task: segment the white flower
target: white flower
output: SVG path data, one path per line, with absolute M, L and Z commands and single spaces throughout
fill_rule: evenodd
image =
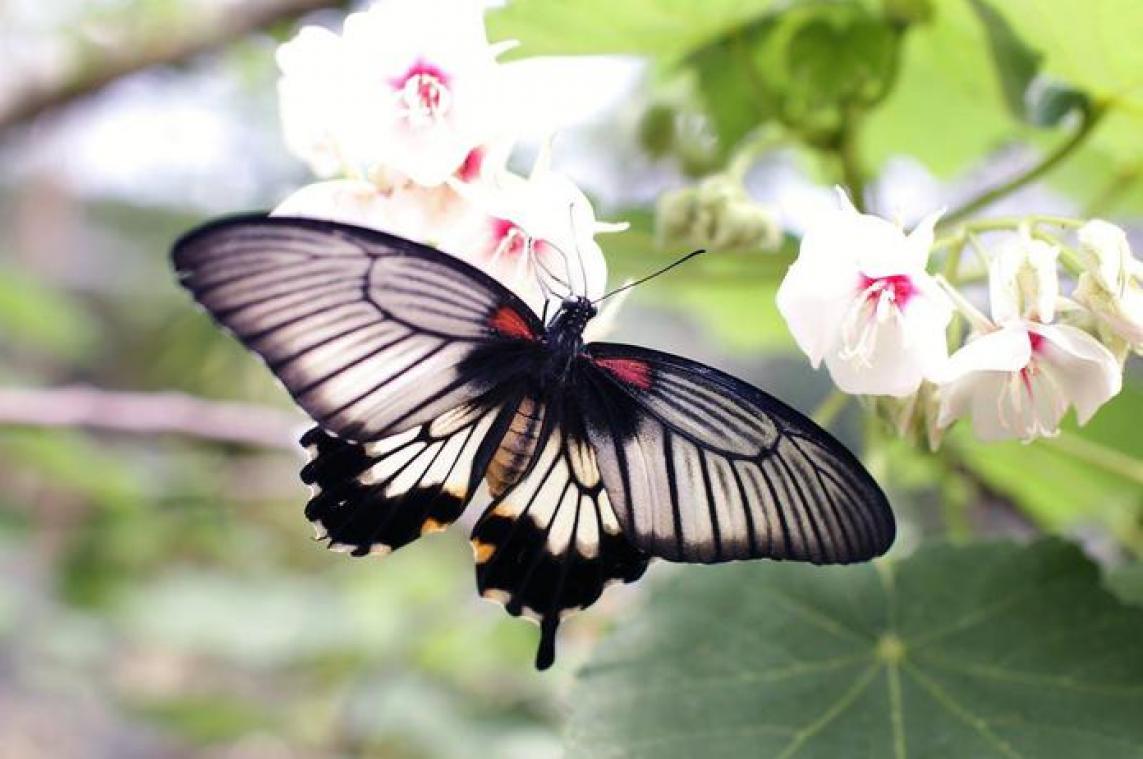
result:
M 1023 237 L 1001 248 L 989 268 L 991 322 L 977 313 L 970 319 L 984 328 L 951 356 L 941 375 L 939 427 L 944 428 L 960 417 L 970 415 L 976 436 L 984 440 L 1018 438 L 1028 441 L 1041 436 L 1054 436 L 1069 406 L 1075 405 L 1078 423 L 1085 424 L 1102 404 L 1121 391 L 1121 367 L 1108 349 L 1089 334 L 1073 326 L 1047 323 L 1053 318 L 1058 285 L 1054 250 Z
M 1087 270 L 1079 276 L 1073 298 L 1092 312 L 1100 324 L 1102 334 L 1109 330 L 1115 339 L 1109 338 L 1124 348 L 1143 353 L 1143 290 L 1135 273 L 1141 266 L 1133 256 L 1123 230 L 1107 222 L 1093 219 L 1079 230 L 1080 252 Z
M 288 146 L 323 176 L 347 170 L 363 176 L 381 165 L 426 186 L 438 185 L 459 169 L 473 149 L 492 140 L 511 126 L 496 56 L 507 47 L 489 45 L 484 29 L 481 4 L 470 0 L 387 0 L 364 12 L 348 15 L 341 36 L 316 27 L 307 27 L 279 49 L 281 116 Z
M 843 208 L 805 233 L 798 257 L 778 289 L 777 305 L 798 344 L 816 368 L 824 360 L 837 387 L 848 393 L 902 396 L 915 392 L 925 377 L 933 376 L 947 359 L 946 330 L 953 308 L 943 290 L 925 270 L 938 213 L 927 217 L 908 235 L 887 220 L 857 212 L 842 194 Z
M 1018 438 L 1028 441 L 1036 437 L 1055 435 L 1068 406 L 1075 405 L 1078 423 L 1085 424 L 1100 406 L 1120 391 L 1122 380 L 1120 367 L 1111 352 L 1086 332 L 1068 325 L 1047 325 L 1030 322 L 1014 322 L 972 340 L 950 357 L 941 388 L 941 408 L 938 424 L 944 428 L 960 417 L 971 415 L 974 433 L 982 440 Z
M 468 216 L 464 223 L 451 226 L 440 242 L 442 248 L 490 273 L 539 311 L 548 299 L 558 300 L 573 294 L 595 299 L 602 295 L 606 285 L 606 264 L 595 234 L 625 227 L 598 223 L 590 202 L 567 176 L 547 170 L 542 157 L 528 179 L 505 172 L 488 181 L 453 186 L 479 212 Z

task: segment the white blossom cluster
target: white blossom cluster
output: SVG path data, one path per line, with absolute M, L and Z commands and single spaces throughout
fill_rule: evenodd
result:
M 777 303 L 796 341 L 816 368 L 823 360 L 835 384 L 845 393 L 893 397 L 899 427 L 922 426 L 932 447 L 938 445 L 942 432 L 960 418 L 970 418 L 976 436 L 985 440 L 1016 438 L 1026 441 L 1057 434 L 1065 413 L 1074 406 L 1078 423 L 1085 424 L 1099 408 L 1121 391 L 1124 362 L 1130 352 L 1143 353 L 1143 264 L 1132 256 L 1124 230 L 1102 220 L 1075 223 L 1075 251 L 1060 238 L 1034 230 L 1031 222 L 1013 224 L 1001 242 L 986 249 L 973 238 L 972 245 L 985 262 L 990 316 L 984 315 L 952 281 L 928 271 L 939 214 L 930 215 L 908 234 L 888 220 L 857 212 L 842 193 L 842 208 L 804 235 L 798 257 L 779 288 Z M 1075 283 L 1069 295 L 1061 294 L 1060 256 L 1066 249 L 1074 264 Z M 958 338 L 962 324 L 970 328 L 963 342 Z
M 273 212 L 278 215 L 317 217 L 370 227 L 435 246 L 490 273 L 539 310 L 546 300 L 573 292 L 593 298 L 601 296 L 606 284 L 606 264 L 594 234 L 624 227 L 597 222 L 590 202 L 569 178 L 548 169 L 546 149 L 527 178 L 506 170 L 520 104 L 529 103 L 529 93 L 516 91 L 524 77 L 508 76 L 511 64 L 501 64 L 496 58 L 515 43 L 489 44 L 480 4 L 467 0 L 387 0 L 346 18 L 341 34 L 309 25 L 278 50 L 280 110 L 286 145 L 325 180 L 306 186 L 285 199 Z

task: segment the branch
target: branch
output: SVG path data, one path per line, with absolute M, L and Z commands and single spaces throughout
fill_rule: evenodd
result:
M 967 201 L 944 216 L 938 226 L 946 227 L 968 217 L 1003 197 L 1031 183 L 1050 171 L 1070 155 L 1085 142 L 1107 112 L 1107 107 L 1097 105 L 1084 112 L 1083 120 L 1072 136 L 1030 168 L 1008 181 Z
M 247 403 L 214 401 L 172 392 L 144 393 L 107 391 L 91 387 L 76 386 L 50 389 L 0 388 L 0 426 L 77 427 L 100 431 L 149 435 L 172 434 L 212 441 L 275 449 L 294 450 L 297 440 L 306 420 L 297 414 Z
M 252 33 L 316 10 L 342 6 L 346 0 L 248 0 L 248 2 L 221 4 L 215 9 L 198 11 L 196 17 L 175 33 L 166 28 L 152 29 L 150 34 L 136 39 L 124 39 L 98 49 L 93 59 L 79 54 L 69 67 L 48 77 L 26 76 L 27 84 L 0 100 L 0 132 L 37 117 L 45 112 L 97 92 L 119 79 L 152 67 L 173 64 L 221 48 Z

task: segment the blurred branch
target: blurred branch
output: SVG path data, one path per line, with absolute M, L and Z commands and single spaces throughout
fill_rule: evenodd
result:
M 1082 121 L 1071 137 L 1028 169 L 1010 180 L 967 201 L 944 216 L 938 226 L 947 226 L 964 219 L 1015 191 L 1037 180 L 1048 172 L 1082 146 L 1107 113 L 1107 106 L 1094 105 L 1084 112 Z
M 28 76 L 26 85 L 0 101 L 0 131 L 35 118 L 45 112 L 97 92 L 121 78 L 155 66 L 175 64 L 204 53 L 221 48 L 252 33 L 316 10 L 344 5 L 345 0 L 249 0 L 241 3 L 218 4 L 216 9 L 202 11 L 181 29 L 158 28 L 137 39 L 127 39 L 99 48 L 94 58 L 81 55 L 66 69 L 51 76 L 37 79 L 33 73 Z
M 267 448 L 293 450 L 306 420 L 297 414 L 247 403 L 214 401 L 171 392 L 153 393 L 116 392 L 89 387 L 76 386 L 50 389 L 26 389 L 0 388 L 0 426 L 76 427 L 102 431 L 148 435 L 171 434 L 220 442 Z

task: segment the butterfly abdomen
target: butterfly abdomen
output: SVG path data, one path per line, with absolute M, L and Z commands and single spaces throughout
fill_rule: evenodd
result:
M 486 472 L 486 477 L 491 494 L 495 497 L 500 496 L 521 479 L 534 455 L 538 444 L 544 417 L 544 407 L 526 396 L 521 403 Z

